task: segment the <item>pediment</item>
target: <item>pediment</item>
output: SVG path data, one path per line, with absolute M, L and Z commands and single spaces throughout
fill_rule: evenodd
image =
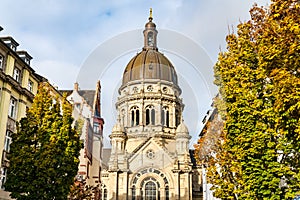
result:
M 138 169 L 143 168 L 149 166 L 149 167 L 164 168 L 174 163 L 175 158 L 166 148 L 159 144 L 160 143 L 154 139 L 156 138 L 148 138 L 148 139 L 136 148 L 129 157 L 128 160 L 130 170 L 135 171 Z

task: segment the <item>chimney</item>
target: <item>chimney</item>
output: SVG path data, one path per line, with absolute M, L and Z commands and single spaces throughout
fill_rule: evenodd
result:
M 79 90 L 79 85 L 77 81 L 75 84 L 74 82 L 74 90 L 77 91 Z

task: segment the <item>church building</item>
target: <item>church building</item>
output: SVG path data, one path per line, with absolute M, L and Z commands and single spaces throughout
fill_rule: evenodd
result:
M 182 98 L 180 96 L 182 91 L 178 83 L 178 78 L 174 67 L 168 58 L 158 51 L 157 42 L 157 37 L 158 33 L 150 10 L 150 16 L 143 32 L 144 36 L 144 46 L 140 52 L 130 60 L 125 69 L 123 75 L 122 84 L 119 89 L 119 95 L 116 104 L 118 119 L 112 130 L 110 137 L 111 143 L 111 149 L 104 168 L 101 173 L 101 191 L 102 199 L 107 200 L 117 199 L 140 200 L 144 199 L 149 200 L 160 200 L 176 199 L 187 200 L 198 199 L 195 194 L 196 190 L 200 193 L 201 182 L 200 178 L 201 170 L 194 167 L 192 163 L 189 149 L 190 135 L 187 127 L 184 123 L 182 115 L 184 106 Z

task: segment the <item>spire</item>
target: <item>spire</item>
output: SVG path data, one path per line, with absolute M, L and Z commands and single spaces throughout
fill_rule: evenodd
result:
M 119 113 L 118 116 L 117 122 L 114 126 L 112 130 L 112 132 L 115 132 L 124 133 L 125 131 L 124 127 L 121 123 L 121 119 Z
M 152 8 L 150 8 L 150 11 L 149 18 L 148 18 L 151 23 L 153 19 L 152 14 Z
M 152 13 L 152 8 L 150 8 L 149 20 L 145 25 L 145 30 L 143 31 L 144 35 L 144 48 L 142 49 L 152 49 L 157 50 L 157 32 L 155 23 L 152 22 L 153 18 Z
M 188 129 L 184 122 L 183 116 L 181 116 L 181 122 L 177 128 L 176 131 L 177 134 L 185 134 L 183 135 L 187 134 L 188 136 L 189 132 Z

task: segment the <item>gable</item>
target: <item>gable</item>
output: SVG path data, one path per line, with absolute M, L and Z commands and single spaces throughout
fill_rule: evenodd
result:
M 164 168 L 168 166 L 173 164 L 175 160 L 175 156 L 168 152 L 167 149 L 160 145 L 159 144 L 154 138 L 153 138 L 146 140 L 146 142 L 136 148 L 133 152 L 129 157 L 128 159 L 129 165 L 129 169 L 133 171 L 137 171 L 137 170 L 145 167 L 148 166 L 159 168 Z

